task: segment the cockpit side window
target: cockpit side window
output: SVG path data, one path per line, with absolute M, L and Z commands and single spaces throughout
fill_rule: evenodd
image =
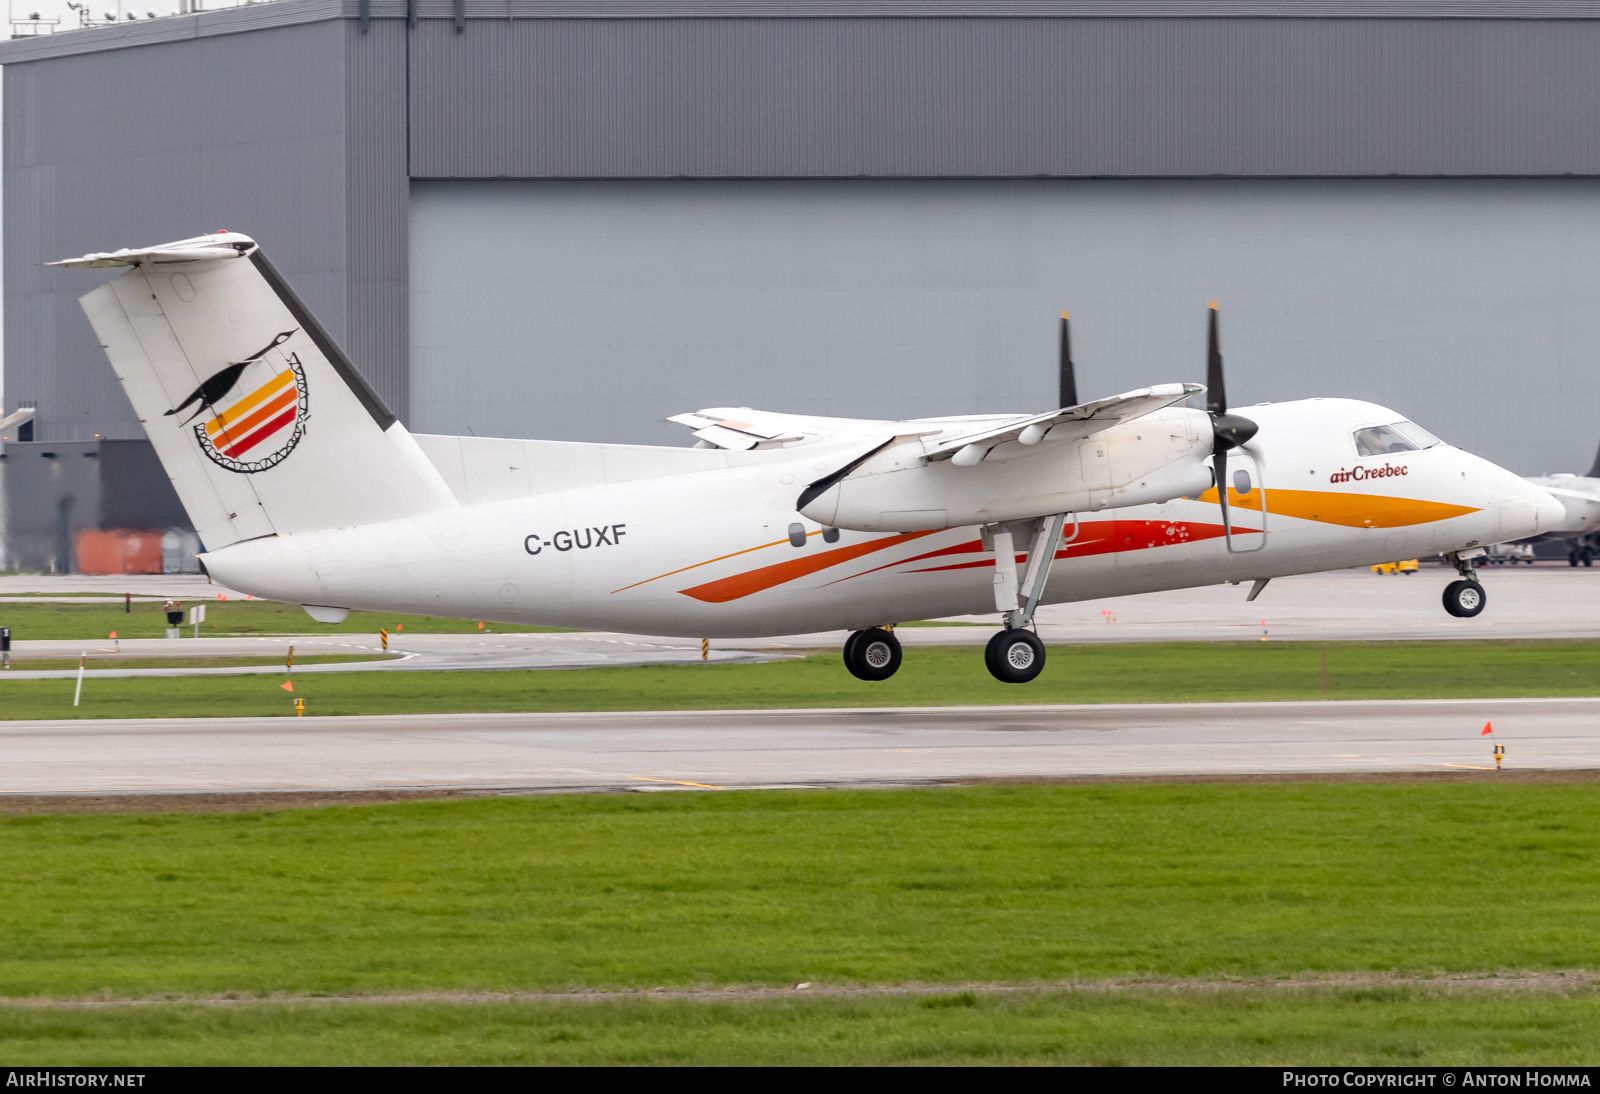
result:
M 1418 450 L 1420 446 L 1412 441 L 1398 429 L 1397 425 L 1382 425 L 1359 429 L 1354 432 L 1353 437 L 1359 456 L 1377 456 L 1414 451 Z
M 1401 421 L 1394 424 L 1393 428 L 1412 441 L 1418 448 L 1425 449 L 1444 443 L 1441 440 L 1425 429 L 1409 421 Z

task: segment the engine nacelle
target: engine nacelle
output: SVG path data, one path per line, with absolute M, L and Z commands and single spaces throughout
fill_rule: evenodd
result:
M 910 439 L 885 449 L 801 510 L 802 515 L 823 525 L 869 532 L 930 530 L 1023 519 L 1064 512 L 1087 512 L 1168 501 L 1177 497 L 1198 495 L 1212 485 L 1211 469 L 1204 462 L 1211 454 L 1213 438 L 1209 415 L 1197 410 L 1170 407 L 1080 438 L 1052 441 L 1048 435 L 1034 446 L 1011 440 L 998 445 L 974 466 L 959 466 L 947 459 L 931 462 L 924 457 L 921 440 Z

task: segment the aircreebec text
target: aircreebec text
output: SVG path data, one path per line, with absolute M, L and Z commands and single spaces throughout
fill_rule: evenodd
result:
M 1329 476 L 1329 482 L 1333 484 L 1409 475 L 1409 468 L 1405 465 L 1386 464 L 1380 467 L 1366 467 L 1360 466 L 1350 469 L 1343 468 Z

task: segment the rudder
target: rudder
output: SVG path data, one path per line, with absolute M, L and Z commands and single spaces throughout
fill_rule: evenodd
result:
M 459 505 L 435 467 L 249 238 L 229 232 L 152 247 L 85 256 L 52 264 L 80 268 L 130 266 L 129 272 L 83 297 L 81 303 L 181 500 L 208 550 L 260 536 L 384 521 Z

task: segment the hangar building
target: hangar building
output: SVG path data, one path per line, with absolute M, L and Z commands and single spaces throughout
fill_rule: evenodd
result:
M 4 42 L 4 404 L 37 409 L 1 459 L 10 566 L 75 568 L 80 532 L 173 525 L 170 488 L 133 455 L 142 434 L 75 302 L 106 275 L 43 268 L 50 259 L 231 229 L 254 235 L 394 411 L 415 431 L 685 444 L 667 414 L 717 404 L 885 418 L 1054 406 L 1056 314 L 1072 309 L 1081 392 L 1094 397 L 1158 381 L 1202 379 L 1205 302 L 1219 299 L 1234 404 L 1318 395 L 1372 398 L 1523 474 L 1586 469 L 1600 429 L 1590 408 L 1600 401 L 1600 4 L 1581 0 L 281 0 L 273 3 Z

